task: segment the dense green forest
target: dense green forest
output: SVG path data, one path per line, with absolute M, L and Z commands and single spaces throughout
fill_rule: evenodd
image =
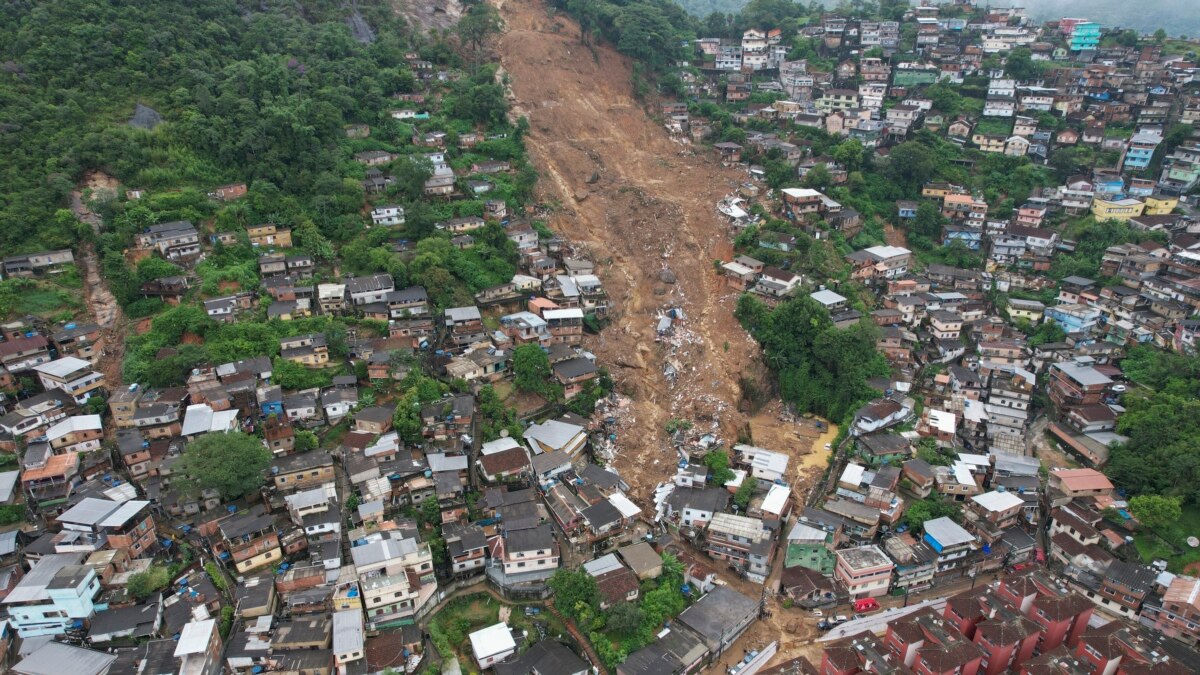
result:
M 153 0 L 97 3 L 90 0 L 58 0 L 44 3 L 10 4 L 0 16 L 0 30 L 8 37 L 0 47 L 0 146 L 5 157 L 0 176 L 6 188 L 0 204 L 0 248 L 9 253 L 70 245 L 76 237 L 74 220 L 56 213 L 85 169 L 102 168 L 127 186 L 151 190 L 184 188 L 210 189 L 225 182 L 246 181 L 259 187 L 264 215 L 296 216 L 310 208 L 318 225 L 333 232 L 359 206 L 344 181 L 350 159 L 338 149 L 346 122 L 380 123 L 386 120 L 390 95 L 413 90 L 415 80 L 403 58 L 415 40 L 383 0 L 357 3 L 363 17 L 374 29 L 373 41 L 358 40 L 347 24 L 348 6 L 332 0 L 242 2 L 226 0 L 186 3 Z M 462 107 L 485 119 L 504 114 L 502 95 L 489 101 L 469 99 Z M 129 124 L 139 102 L 160 114 L 162 122 L 150 130 Z M 407 127 L 383 124 L 373 147 L 402 143 Z M 456 58 L 444 44 L 416 44 L 424 57 L 441 64 Z M 294 200 L 322 194 L 314 205 Z

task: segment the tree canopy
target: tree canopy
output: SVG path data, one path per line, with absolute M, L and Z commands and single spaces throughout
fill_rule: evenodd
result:
M 178 471 L 185 485 L 194 488 L 215 490 L 225 499 L 238 499 L 262 486 L 266 469 L 270 464 L 273 455 L 258 438 L 241 432 L 209 433 L 196 438 L 187 445 L 178 466 Z

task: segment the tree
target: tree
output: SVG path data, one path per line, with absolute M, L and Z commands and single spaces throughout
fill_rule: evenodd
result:
M 294 432 L 294 448 L 297 453 L 306 452 L 316 449 L 320 445 L 317 437 L 313 432 L 302 429 Z
M 1158 530 L 1179 520 L 1182 515 L 1181 502 L 1180 498 L 1149 494 L 1135 496 L 1129 499 L 1129 505 L 1133 514 L 1142 525 L 1152 530 Z
M 482 2 L 471 6 L 460 18 L 456 28 L 459 37 L 463 44 L 471 48 L 476 64 L 480 58 L 482 49 L 489 37 L 499 32 L 502 26 L 502 22 L 495 8 L 486 2 Z
M 949 517 L 957 522 L 961 517 L 961 509 L 952 502 L 945 501 L 940 496 L 932 497 L 933 496 L 914 502 L 907 509 L 903 519 L 910 529 L 917 530 L 921 529 L 926 521 L 944 517 Z
M 702 462 L 709 470 L 709 479 L 714 485 L 721 486 L 727 482 L 734 479 L 736 475 L 730 467 L 730 462 L 729 457 L 725 451 L 721 450 L 711 450 L 703 457 Z
M 630 635 L 637 631 L 643 620 L 643 613 L 637 605 L 632 603 L 619 603 L 610 609 L 607 614 L 606 628 L 620 635 Z
M 169 581 L 168 570 L 160 565 L 153 565 L 145 572 L 137 573 L 130 576 L 126 588 L 128 593 L 140 601 L 165 588 Z
M 865 154 L 865 150 L 860 141 L 856 139 L 849 139 L 839 144 L 833 154 L 834 159 L 848 172 L 858 171 L 862 167 Z
M 178 466 L 178 473 L 185 478 L 180 479 L 185 489 L 214 489 L 225 499 L 238 499 L 263 485 L 264 473 L 272 458 L 272 454 L 258 438 L 239 432 L 224 433 L 209 433 L 201 436 L 187 445 Z
M 295 230 L 296 246 L 317 261 L 327 261 L 334 258 L 334 250 L 332 245 L 311 220 L 304 220 Z
M 938 159 L 932 150 L 922 143 L 915 141 L 907 141 L 894 147 L 890 155 L 886 171 L 887 176 L 909 190 L 914 191 L 936 174 L 938 166 Z
M 1005 65 L 1005 71 L 1007 75 L 1019 81 L 1027 80 L 1036 76 L 1039 72 L 1037 65 L 1033 62 L 1031 57 L 1032 53 L 1030 48 L 1020 47 L 1012 50 L 1008 56 Z
M 1040 324 L 1034 330 L 1029 340 L 1029 346 L 1036 347 L 1045 344 L 1063 342 L 1066 337 L 1066 333 L 1058 323 L 1052 320 L 1046 319 Z
M 755 491 L 757 480 L 748 474 L 744 476 L 742 483 L 738 488 L 734 496 L 733 501 L 744 513 L 747 509 Z
M 948 466 L 952 464 L 955 458 L 954 454 L 948 454 L 943 452 L 934 439 L 930 438 L 923 438 L 918 444 L 915 451 L 916 458 L 926 462 L 932 466 Z
M 1159 28 L 1154 32 L 1153 37 L 1156 43 L 1160 45 L 1164 43 L 1168 37 L 1167 33 L 1163 28 Z
M 550 363 L 546 353 L 539 345 L 530 343 L 516 347 L 513 351 L 513 361 L 514 383 L 517 389 L 521 391 L 536 393 L 549 399 L 554 392 L 555 386 L 551 379 L 553 375 Z
M 599 606 L 599 592 L 595 578 L 582 569 L 572 570 L 563 568 L 556 571 L 549 581 L 549 586 L 554 591 L 556 609 L 577 619 L 584 610 L 595 611 Z

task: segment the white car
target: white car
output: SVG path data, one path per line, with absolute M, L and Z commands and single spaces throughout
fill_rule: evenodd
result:
M 814 617 L 823 617 L 824 615 L 821 609 L 815 609 L 811 611 Z
M 1123 393 L 1127 391 L 1126 385 L 1120 384 L 1116 384 L 1111 387 L 1111 390 L 1115 393 Z
M 825 444 L 824 445 L 824 449 L 828 450 L 832 449 L 832 447 L 831 443 L 827 443 Z

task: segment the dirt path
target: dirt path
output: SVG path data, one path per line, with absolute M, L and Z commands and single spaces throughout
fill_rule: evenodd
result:
M 669 418 L 690 419 L 698 430 L 715 430 L 729 443 L 746 419 L 737 409 L 741 396 L 739 381 L 743 375 L 761 379 L 757 346 L 732 317 L 737 295 L 724 287 L 714 270 L 713 259 L 728 259 L 732 249 L 727 229 L 714 207 L 745 176 L 672 141 L 632 96 L 629 61 L 606 45 L 596 44 L 594 54 L 578 42 L 579 27 L 566 16 L 549 14 L 543 0 L 494 0 L 507 26 L 497 46 L 505 73 L 510 77 L 514 114 L 528 116 L 531 128 L 526 144 L 543 179 L 540 185 L 542 201 L 560 205 L 552 211 L 549 224 L 595 261 L 615 309 L 613 325 L 587 344 L 612 371 L 620 390 L 634 399 L 629 413 L 619 419 L 617 468 L 644 504 L 656 484 L 673 473 L 677 459 L 664 434 Z M 670 341 L 655 343 L 657 317 L 669 307 L 682 307 L 687 317 Z M 662 373 L 668 358 L 679 368 L 679 378 L 670 383 Z
M 100 264 L 94 246 L 89 242 L 81 244 L 79 264 L 84 277 L 84 295 L 92 320 L 103 328 L 104 349 L 95 366 L 105 375 L 108 389 L 112 391 L 119 387 L 122 381 L 121 367 L 123 360 L 126 332 L 126 321 L 120 306 L 111 292 L 100 271 Z M 102 223 L 100 217 L 91 211 L 84 201 L 84 190 L 91 190 L 93 196 L 103 191 L 112 191 L 114 196 L 118 186 L 117 180 L 101 172 L 88 172 L 78 188 L 72 192 L 70 200 L 71 210 L 79 220 L 90 225 L 95 233 L 99 234 Z

